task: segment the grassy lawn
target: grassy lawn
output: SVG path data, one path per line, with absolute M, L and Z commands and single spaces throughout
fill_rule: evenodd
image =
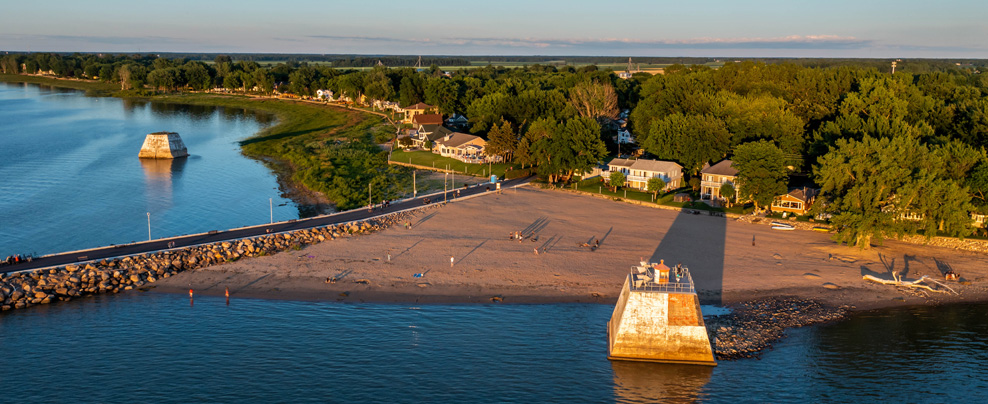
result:
M 76 80 L 58 79 L 46 77 L 8 74 L 0 74 L 0 81 L 11 83 L 29 83 L 45 85 L 49 85 L 54 87 L 75 89 L 87 91 L 87 95 L 102 96 L 108 96 L 121 89 L 119 84 L 88 80 Z
M 429 151 L 412 151 L 396 150 L 392 153 L 391 160 L 393 161 L 413 164 L 440 169 L 444 169 L 448 166 L 451 170 L 468 175 L 480 177 L 489 177 L 488 164 L 468 164 L 455 159 L 444 157 Z M 520 166 L 513 164 L 502 163 L 492 165 L 493 173 L 503 178 L 508 168 L 518 169 Z
M 612 197 L 623 198 L 645 202 L 654 202 L 652 193 L 640 191 L 629 188 L 620 188 L 615 192 L 611 191 L 609 187 L 604 184 L 602 179 L 598 177 L 581 181 L 575 185 L 576 189 L 585 192 L 604 195 Z M 687 191 L 689 189 L 678 189 L 665 193 L 659 193 L 657 203 L 662 205 L 680 208 L 686 207 L 691 209 L 742 214 L 750 213 L 751 207 L 734 206 L 730 208 L 713 207 L 701 202 L 672 202 L 676 193 Z M 569 185 L 570 189 L 575 186 Z

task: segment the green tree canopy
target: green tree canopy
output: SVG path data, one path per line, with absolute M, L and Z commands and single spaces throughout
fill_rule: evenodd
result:
M 876 138 L 868 136 L 861 140 L 841 139 L 819 162 L 814 172 L 828 202 L 827 211 L 834 214 L 832 221 L 838 230 L 834 237 L 836 241 L 868 249 L 872 241 L 892 236 L 899 237 L 922 230 L 927 237 L 933 237 L 938 230 L 957 236 L 964 236 L 970 233 L 970 195 L 960 182 L 947 174 L 947 166 L 952 163 L 944 160 L 942 153 L 925 145 L 916 137 L 901 134 L 891 137 Z
M 626 175 L 619 171 L 612 171 L 609 176 L 609 182 L 612 188 L 615 190 L 621 187 L 625 186 L 626 179 Z
M 648 136 L 641 143 L 642 147 L 659 158 L 677 161 L 690 173 L 698 173 L 705 163 L 723 158 L 727 153 L 730 142 L 730 134 L 725 126 L 724 122 L 710 115 L 685 115 L 676 113 L 654 121 Z
M 786 193 L 787 172 L 783 153 L 779 148 L 769 141 L 759 141 L 746 143 L 738 146 L 732 159 L 733 165 L 737 170 L 738 189 L 743 199 L 753 201 L 756 209 L 770 205 L 775 196 Z
M 662 191 L 667 186 L 666 182 L 662 178 L 656 177 L 651 177 L 647 182 L 647 190 L 657 196 L 658 192 Z

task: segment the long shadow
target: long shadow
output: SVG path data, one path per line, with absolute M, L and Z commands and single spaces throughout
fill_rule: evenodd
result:
M 695 215 L 686 213 L 680 213 L 669 228 L 650 258 L 653 263 L 664 260 L 669 267 L 680 264 L 689 267 L 701 304 L 722 304 L 726 230 L 726 221 L 725 217 Z
M 393 257 L 394 258 L 400 257 L 402 255 L 408 252 L 417 245 L 423 241 L 425 240 L 423 239 L 421 239 L 408 247 L 404 250 Z
M 952 266 L 948 263 L 944 261 L 938 259 L 934 257 L 934 261 L 937 268 L 940 272 L 942 276 L 953 270 Z
M 237 289 L 235 292 L 238 292 L 248 288 L 253 285 L 266 278 L 270 276 L 271 276 L 271 274 L 267 274 L 267 275 L 262 276 L 247 284 Z
M 424 217 L 419 220 L 412 226 L 413 228 L 418 226 L 436 216 L 438 212 L 434 212 Z
M 522 234 L 527 236 L 528 235 L 535 234 L 539 232 L 545 228 L 550 222 L 547 217 L 544 216 L 537 219 L 531 224 L 521 231 Z
M 487 239 L 482 242 L 476 246 L 470 251 L 461 258 L 460 259 L 461 263 L 465 261 L 465 259 L 482 246 L 488 241 L 491 239 Z

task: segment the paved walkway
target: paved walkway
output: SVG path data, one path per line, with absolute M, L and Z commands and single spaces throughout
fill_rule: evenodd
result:
M 51 255 L 35 258 L 30 262 L 23 261 L 17 264 L 0 266 L 0 273 L 6 273 L 57 266 L 88 261 L 106 259 L 176 248 L 234 240 L 258 236 L 339 224 L 362 220 L 443 201 L 444 197 L 443 192 L 437 194 L 429 195 L 394 203 L 383 209 L 377 204 L 372 211 L 362 208 L 328 215 L 235 229 L 128 244 Z M 461 198 L 486 193 L 490 184 L 490 192 L 494 192 L 494 185 L 487 183 L 481 183 L 468 188 L 458 188 Z M 524 178 L 505 181 L 501 183 L 502 189 L 526 184 L 531 178 Z M 452 189 L 448 194 L 449 200 L 453 200 Z M 430 199 L 429 203 L 424 202 L 426 198 Z M 173 247 L 168 246 L 173 241 Z

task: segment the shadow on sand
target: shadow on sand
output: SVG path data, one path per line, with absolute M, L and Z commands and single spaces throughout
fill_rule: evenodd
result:
M 671 267 L 680 264 L 689 267 L 701 304 L 721 305 L 722 300 L 726 228 L 726 221 L 725 217 L 680 213 L 669 228 L 651 257 L 647 257 L 653 262 L 664 260 L 666 265 Z

